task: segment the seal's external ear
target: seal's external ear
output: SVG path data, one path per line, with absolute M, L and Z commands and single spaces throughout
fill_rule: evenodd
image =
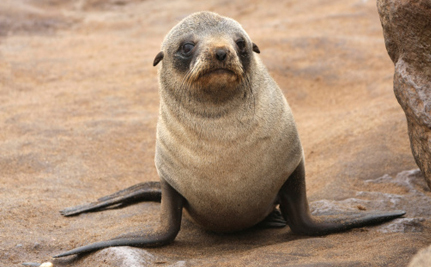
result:
M 258 47 L 254 42 L 253 45 L 253 51 L 257 53 L 260 53 L 260 51 Z
M 162 51 L 158 53 L 155 58 L 153 62 L 153 66 L 155 66 L 163 59 L 164 55 L 163 51 Z

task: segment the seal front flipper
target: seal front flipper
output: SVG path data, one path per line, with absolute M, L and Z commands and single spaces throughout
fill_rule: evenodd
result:
M 100 198 L 97 201 L 77 206 L 67 208 L 60 211 L 63 216 L 71 216 L 78 215 L 85 212 L 91 212 L 98 211 L 120 205 L 122 206 L 137 203 L 143 201 L 153 201 L 160 202 L 161 198 L 161 193 L 160 182 L 147 182 L 143 183 L 140 183 L 127 188 L 110 195 Z
M 313 218 L 310 213 L 306 196 L 305 177 L 305 171 L 303 159 L 301 162 L 282 187 L 279 192 L 280 209 L 289 226 L 294 233 L 308 235 L 323 235 L 343 231 L 354 228 L 382 223 L 404 215 L 404 211 L 360 213 L 351 216 L 347 216 L 331 220 L 322 220 L 317 218 Z
M 150 233 L 144 233 L 136 235 L 124 235 L 107 241 L 103 241 L 80 247 L 55 256 L 53 258 L 57 258 L 71 255 L 85 253 L 109 247 L 116 246 L 152 247 L 162 246 L 171 243 L 177 235 L 180 229 L 181 224 L 182 210 L 185 200 L 181 195 L 166 182 L 162 181 L 160 184 L 163 197 L 161 203 L 160 225 L 157 231 Z

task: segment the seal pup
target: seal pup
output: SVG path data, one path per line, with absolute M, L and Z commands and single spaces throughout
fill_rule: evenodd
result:
M 272 216 L 277 205 L 284 219 L 294 233 L 306 235 L 322 235 L 383 222 L 404 215 L 404 211 L 361 213 L 336 219 L 324 220 L 313 218 L 310 213 L 306 196 L 304 158 L 303 151 L 291 110 L 279 87 L 271 77 L 258 56 L 259 50 L 237 21 L 209 12 L 199 12 L 186 17 L 169 32 L 162 43 L 161 51 L 155 58 L 153 66 L 162 63 L 159 71 L 160 107 L 157 131 L 155 162 L 161 183 L 144 184 L 101 199 L 97 203 L 64 211 L 64 216 L 102 208 L 108 205 L 126 202 L 134 198 L 161 199 L 161 216 L 159 228 L 154 232 L 131 234 L 77 248 L 56 256 L 60 257 L 92 251 L 111 246 L 128 246 L 151 247 L 166 245 L 174 240 L 180 229 L 183 208 L 194 222 L 206 229 L 217 232 L 233 232 L 251 227 Z M 276 226 L 280 221 L 274 220 Z

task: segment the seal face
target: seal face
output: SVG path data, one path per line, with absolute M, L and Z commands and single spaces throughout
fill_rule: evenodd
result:
M 247 34 L 236 21 L 208 12 L 200 12 L 187 17 L 169 32 L 162 45 L 163 64 L 162 69 L 163 75 L 159 75 L 161 84 L 164 88 L 168 89 L 170 94 L 177 99 L 178 103 L 185 104 L 186 99 L 205 104 L 212 105 L 232 100 L 239 94 L 244 95 L 250 87 L 247 83 L 253 50 L 258 51 L 257 46 L 253 44 Z M 155 64 L 162 60 L 156 58 Z M 196 102 L 194 108 L 196 112 Z
M 269 75 L 257 56 L 259 50 L 238 22 L 210 12 L 201 12 L 192 15 L 183 20 L 168 33 L 162 45 L 162 66 L 159 72 L 161 103 L 157 132 L 156 153 L 156 166 L 161 179 L 165 180 L 187 200 L 186 210 L 193 220 L 205 228 L 213 231 L 228 232 L 250 227 L 264 219 L 274 209 L 278 190 L 302 159 L 302 149 L 290 109 L 279 88 Z

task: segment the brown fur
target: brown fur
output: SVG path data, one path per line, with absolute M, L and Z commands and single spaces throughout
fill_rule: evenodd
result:
M 302 149 L 291 110 L 280 89 L 270 76 L 256 53 L 260 51 L 236 21 L 208 12 L 201 12 L 189 16 L 170 31 L 163 42 L 162 49 L 164 56 L 159 74 L 161 99 L 159 120 L 157 125 L 156 166 L 161 179 L 166 181 L 187 200 L 186 209 L 191 218 L 206 229 L 223 232 L 240 230 L 251 226 L 261 221 L 273 210 L 277 194 L 281 187 L 302 160 Z M 190 39 L 197 43 L 197 54 L 190 64 L 190 72 L 185 75 L 173 67 L 175 51 L 184 39 Z M 219 67 L 213 51 L 220 46 L 228 51 L 225 66 L 232 72 L 212 73 L 207 71 Z M 242 67 L 235 45 L 235 39 L 240 35 L 244 37 L 249 58 L 248 70 Z M 218 30 L 206 27 L 202 24 L 210 24 Z

